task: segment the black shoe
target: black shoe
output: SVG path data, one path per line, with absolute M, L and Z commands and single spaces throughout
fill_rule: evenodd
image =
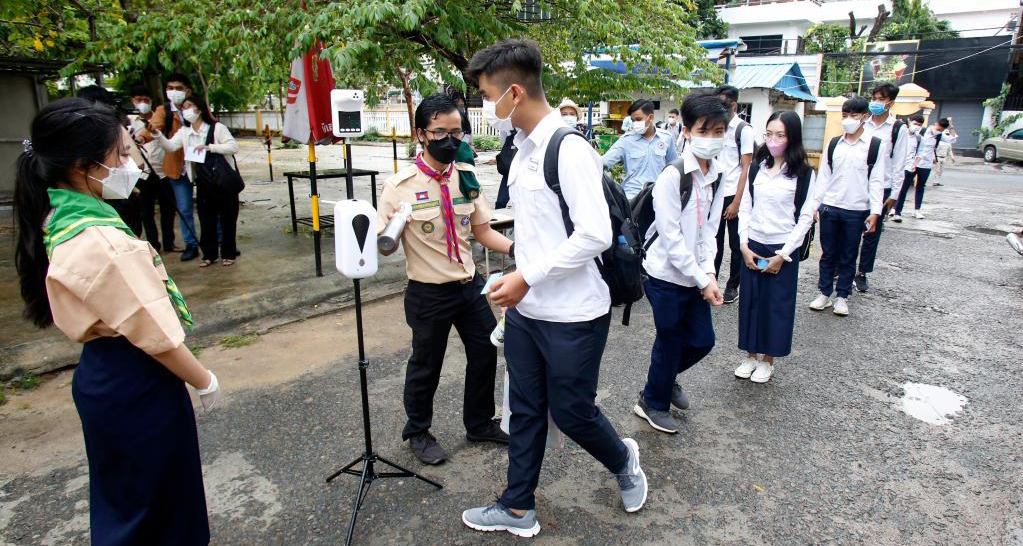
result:
M 418 459 L 426 464 L 433 465 L 437 465 L 447 460 L 447 455 L 430 432 L 424 432 L 409 439 L 411 449 Z
M 869 289 L 867 278 L 865 273 L 858 273 L 854 279 L 854 285 L 857 291 L 862 293 L 866 293 Z
M 726 287 L 723 298 L 725 304 L 729 304 L 733 303 L 739 299 L 738 289 L 734 288 L 730 288 Z
M 685 410 L 690 406 L 688 398 L 678 383 L 674 383 L 672 390 L 671 399 L 671 404 L 678 409 Z
M 473 432 L 471 431 L 466 434 L 467 439 L 472 442 L 490 442 L 508 445 L 510 440 L 509 435 L 502 431 L 500 427 L 499 421 L 491 420 L 488 424 L 481 429 Z
M 193 246 L 189 246 L 181 253 L 181 261 L 186 262 L 195 259 L 199 256 L 199 251 L 197 247 Z

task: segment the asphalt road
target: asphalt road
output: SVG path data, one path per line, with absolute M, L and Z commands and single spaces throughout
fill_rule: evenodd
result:
M 1021 178 L 979 170 L 947 172 L 946 186 L 928 191 L 925 221 L 908 220 L 884 234 L 870 293 L 852 297 L 848 319 L 804 308 L 815 293 L 817 253 L 802 265 L 793 355 L 778 362 L 774 378 L 764 386 L 734 379 L 731 372 L 738 363 L 736 306 L 714 310 L 717 346 L 710 356 L 682 377 L 693 408 L 680 414 L 681 433 L 673 436 L 656 433 L 632 414 L 632 404 L 645 379 L 653 333 L 649 307 L 643 302 L 633 311 L 632 326 L 613 325 L 601 375 L 600 405 L 622 435 L 637 438 L 651 490 L 647 507 L 637 515 L 622 512 L 613 479 L 578 446 L 548 452 L 538 491 L 539 545 L 706 544 L 1023 544 L 1023 360 L 1021 353 L 1023 258 L 1011 251 L 1000 234 L 1023 223 L 1023 198 L 1016 185 Z M 233 392 L 229 403 L 198 420 L 215 545 L 334 545 L 343 541 L 356 487 L 350 476 L 325 485 L 325 476 L 360 454 L 362 433 L 355 360 L 348 357 L 283 384 Z M 491 501 L 501 491 L 507 462 L 503 449 L 466 443 L 460 415 L 464 353 L 454 337 L 436 405 L 434 432 L 453 458 L 443 466 L 424 469 L 401 442 L 403 363 L 409 352 L 403 339 L 370 352 L 370 392 L 376 447 L 381 454 L 444 483 L 440 491 L 407 479 L 379 481 L 372 486 L 356 530 L 356 544 L 476 545 L 520 543 L 508 534 L 475 534 L 460 523 L 461 510 Z M 39 453 L 40 469 L 0 479 L 0 546 L 30 544 L 87 545 L 87 492 L 84 463 L 46 468 L 47 453 Z M 906 382 L 940 386 L 966 398 L 965 407 L 942 426 L 925 422 L 900 410 Z

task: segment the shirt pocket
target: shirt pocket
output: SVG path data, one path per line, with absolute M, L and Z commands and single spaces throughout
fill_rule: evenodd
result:
M 439 207 L 433 207 L 425 209 L 413 211 L 411 217 L 412 219 L 409 227 L 416 232 L 421 233 L 424 238 L 428 240 L 443 240 L 444 227 L 441 221 L 441 212 Z
M 475 211 L 475 203 L 468 203 L 458 204 L 453 206 L 455 217 L 455 221 L 458 232 L 463 239 L 467 239 L 469 233 L 471 229 L 471 216 Z

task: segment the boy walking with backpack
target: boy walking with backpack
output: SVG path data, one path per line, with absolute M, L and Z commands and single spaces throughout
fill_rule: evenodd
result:
M 722 215 L 723 193 L 718 187 L 721 179 L 714 157 L 721 151 L 728 122 L 728 112 L 719 98 L 712 94 L 687 97 L 682 106 L 683 132 L 687 142 L 681 158 L 667 166 L 657 179 L 652 189 L 654 220 L 646 232 L 647 252 L 643 265 L 649 277 L 645 285 L 646 294 L 653 311 L 656 333 L 646 385 L 633 411 L 658 431 L 675 434 L 679 428 L 669 411 L 671 404 L 680 409 L 688 409 L 688 399 L 676 381 L 677 376 L 704 358 L 714 346 L 715 340 L 709 305 L 720 306 L 724 301 L 717 284 L 714 264 L 715 238 Z
M 822 256 L 819 263 L 819 295 L 809 305 L 810 309 L 820 311 L 834 305 L 834 314 L 845 317 L 849 314 L 847 299 L 851 293 L 857 255 L 862 234 L 877 231 L 882 205 L 884 178 L 888 162 L 887 154 L 882 153 L 882 139 L 866 136 L 863 126 L 869 115 L 867 99 L 855 96 L 845 101 L 842 108 L 842 123 L 844 134 L 831 140 L 821 166 L 817 184 L 817 199 L 821 204 L 818 210 Z M 837 297 L 833 302 L 831 295 L 837 291 Z
M 490 292 L 492 303 L 506 307 L 505 352 L 510 381 L 510 433 L 508 483 L 503 495 L 493 504 L 463 511 L 462 520 L 468 527 L 481 531 L 505 531 L 528 538 L 539 532 L 534 495 L 546 446 L 548 410 L 559 428 L 615 475 L 626 512 L 641 510 L 647 498 L 647 481 L 639 462 L 638 444 L 632 439 L 621 439 L 595 404 L 599 368 L 608 333 L 612 298 L 595 260 L 612 245 L 614 237 L 603 185 L 601 160 L 585 140 L 572 133 L 556 142 L 560 127 L 567 131 L 558 111 L 549 106 L 541 83 L 542 59 L 536 42 L 511 38 L 477 52 L 466 70 L 482 92 L 484 117 L 497 130 L 517 127 L 517 152 L 510 167 L 508 188 L 516 215 L 515 257 L 519 269 L 495 282 Z M 552 162 L 556 163 L 557 184 L 547 178 Z

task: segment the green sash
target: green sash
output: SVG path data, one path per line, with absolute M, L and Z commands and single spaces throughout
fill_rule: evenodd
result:
M 111 226 L 122 230 L 134 239 L 134 233 L 123 221 L 112 207 L 98 198 L 69 190 L 50 188 L 48 192 L 52 210 L 43 227 L 44 241 L 48 258 L 52 258 L 52 254 L 56 246 L 73 238 L 87 228 L 93 226 Z M 180 291 L 168 274 L 168 278 L 165 285 L 169 297 L 185 329 L 191 330 L 193 326 L 192 316 Z M 154 259 L 154 266 L 163 264 L 161 258 L 157 255 Z

